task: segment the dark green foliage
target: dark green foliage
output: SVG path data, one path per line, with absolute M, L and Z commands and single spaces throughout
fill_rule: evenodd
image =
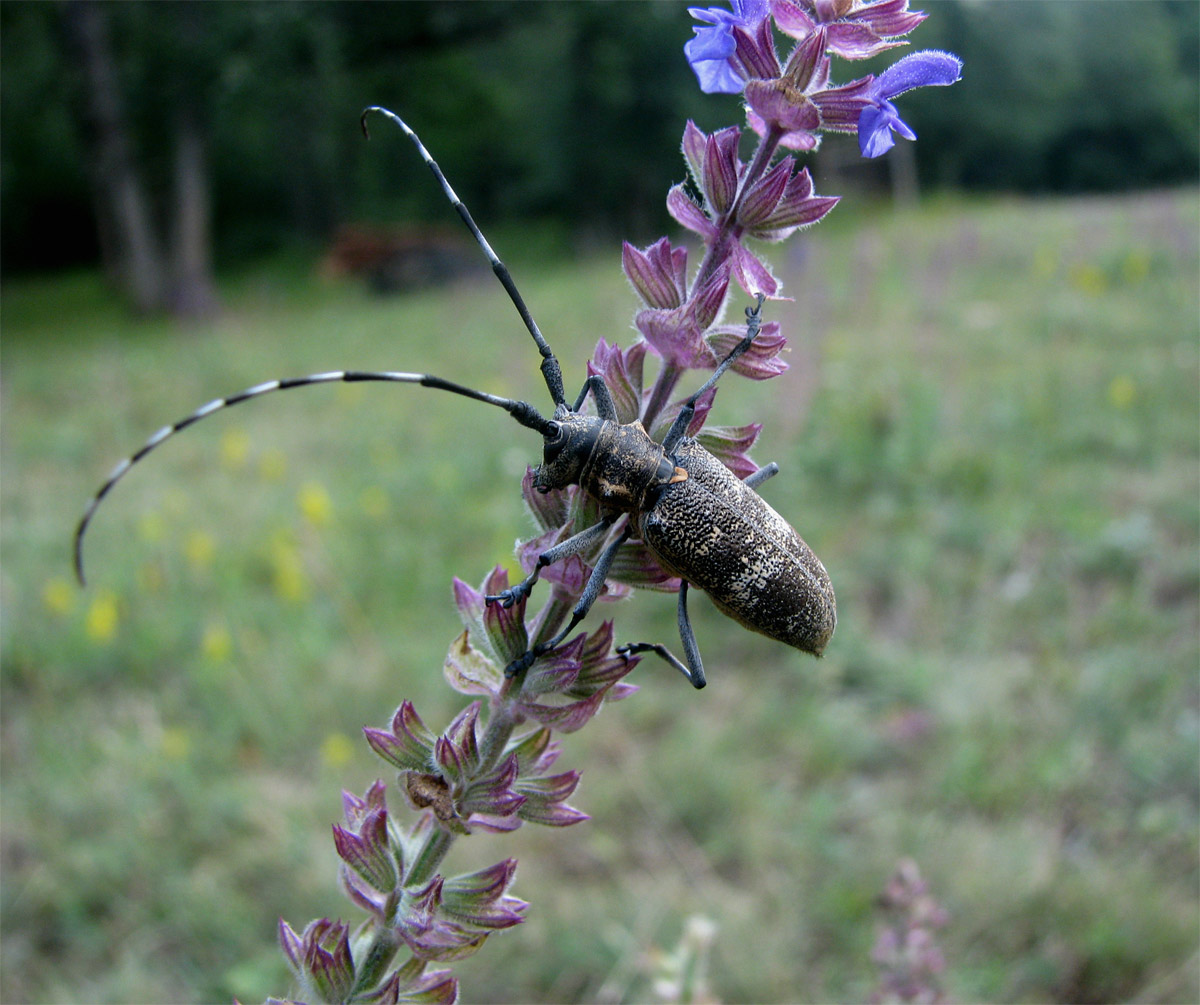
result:
M 1200 167 L 1195 126 L 1200 112 L 1200 19 L 1191 0 L 1121 0 L 1099 3 L 1088 0 L 1056 0 L 1052 3 L 1023 2 L 929 4 L 933 14 L 917 44 L 949 49 L 965 59 L 964 79 L 940 101 L 914 95 L 910 121 L 920 138 L 916 155 L 927 180 L 981 189 L 1016 191 L 1115 191 L 1194 180 Z
M 182 107 L 198 116 L 208 139 L 218 268 L 295 240 L 323 241 L 338 222 L 410 220 L 434 211 L 417 164 L 364 153 L 354 117 L 367 103 L 391 104 L 412 121 L 478 217 L 493 224 L 550 216 L 589 234 L 648 240 L 666 221 L 661 192 L 683 173 L 677 152 L 682 123 L 690 115 L 705 129 L 725 119 L 730 101 L 700 94 L 680 50 L 691 28 L 684 2 L 336 3 L 175 4 L 170 19 L 153 3 L 105 4 L 144 176 L 161 201 L 169 178 L 171 119 Z M 912 37 L 913 48 L 945 47 L 965 58 L 964 80 L 944 94 L 906 96 L 904 111 L 921 138 L 915 148 L 923 183 L 1007 190 L 1113 190 L 1196 179 L 1197 21 L 1194 3 L 1182 0 L 926 5 L 937 14 Z M 3 148 L 0 219 L 4 273 L 89 261 L 97 255 L 79 117 L 81 82 L 65 42 L 59 5 L 11 0 L 0 6 Z M 833 71 L 842 80 L 853 74 L 845 63 Z

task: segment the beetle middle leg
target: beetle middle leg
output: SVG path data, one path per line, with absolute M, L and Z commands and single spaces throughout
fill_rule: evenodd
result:
M 537 657 L 559 645 L 584 618 L 602 591 L 616 553 L 632 533 L 632 528 L 627 524 L 616 539 L 606 547 L 597 560 L 582 593 L 573 610 L 571 620 L 551 638 L 532 647 L 505 668 L 505 677 L 512 677 L 530 667 Z M 595 526 L 607 529 L 609 525 L 602 522 Z M 593 527 L 580 534 L 587 534 L 597 528 Z
M 489 595 L 484 598 L 487 603 L 499 603 L 505 608 L 510 608 L 517 602 L 530 594 L 543 569 L 555 563 L 585 550 L 605 535 L 615 521 L 615 517 L 605 519 L 590 527 L 560 542 L 539 555 L 532 573 L 520 582 L 496 595 Z

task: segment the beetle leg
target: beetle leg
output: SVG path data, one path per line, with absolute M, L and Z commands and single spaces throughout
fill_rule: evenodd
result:
M 560 542 L 538 556 L 537 562 L 533 571 L 526 579 L 496 595 L 485 596 L 485 602 L 489 604 L 499 602 L 505 608 L 510 608 L 518 601 L 528 596 L 544 568 L 555 563 L 585 550 L 606 534 L 614 521 L 615 517 L 602 520 L 596 524 Z
M 573 610 L 571 619 L 565 627 L 548 640 L 536 645 L 508 665 L 504 674 L 509 678 L 530 667 L 537 657 L 559 645 L 589 612 L 590 608 L 601 593 L 616 553 L 633 531 L 628 525 L 621 533 L 600 555 L 585 586 L 584 590 Z M 589 528 L 584 534 L 597 528 Z
M 595 374 L 588 377 L 572 409 L 573 412 L 579 412 L 590 390 L 596 402 L 598 415 L 602 419 L 613 421 L 619 421 L 615 403 L 601 375 Z
M 686 660 L 690 671 L 689 680 L 697 690 L 707 685 L 701 658 L 687 609 L 688 582 L 682 580 L 679 592 L 677 619 Z
M 649 652 L 653 652 L 681 673 L 686 678 L 691 681 L 691 671 L 663 645 L 648 643 L 628 643 L 617 648 L 618 654 L 625 656 Z
M 761 309 L 765 299 L 764 295 L 759 293 L 755 308 L 746 308 L 747 333 L 717 366 L 713 374 L 686 400 L 661 444 L 669 455 L 684 436 L 694 416 L 696 402 L 702 395 L 716 384 L 719 379 L 735 360 L 750 348 L 761 327 Z
M 760 485 L 772 477 L 779 472 L 779 465 L 775 462 L 771 462 L 746 477 L 743 481 L 748 487 L 756 489 Z
M 662 644 L 634 643 L 620 646 L 616 651 L 624 656 L 644 652 L 653 652 L 683 674 L 696 690 L 706 687 L 706 680 L 702 661 L 687 610 L 686 602 L 688 583 L 683 580 L 679 591 L 678 614 L 678 624 L 687 662 L 686 666 L 672 654 Z

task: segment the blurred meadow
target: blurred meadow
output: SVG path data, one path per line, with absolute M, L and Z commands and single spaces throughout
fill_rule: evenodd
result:
M 696 693 L 659 660 L 645 660 L 631 678 L 642 689 L 563 742 L 562 768 L 584 772 L 573 803 L 593 818 L 567 830 L 533 827 L 458 841 L 447 865 L 458 872 L 515 856 L 528 919 L 455 967 L 467 1002 L 645 1002 L 693 918 L 715 924 L 708 980 L 724 1002 L 866 1001 L 878 985 L 879 896 L 900 861 L 913 859 L 948 920 L 936 933 L 950 1001 L 1200 1001 L 1200 198 L 1194 185 L 1051 196 L 941 190 L 907 203 L 860 192 L 772 259 L 790 301 L 767 305 L 790 340 L 789 372 L 768 383 L 723 379 L 713 421 L 766 424 L 753 457 L 782 469 L 761 491 L 821 555 L 837 590 L 840 623 L 823 660 L 815 660 L 740 629 L 695 593 L 692 613 L 711 683 Z M 220 413 L 164 446 L 112 491 L 88 533 L 86 590 L 72 580 L 70 537 L 84 505 L 118 459 L 203 402 L 273 378 L 346 368 L 419 370 L 544 405 L 535 348 L 487 270 L 441 286 L 377 296 L 362 281 L 321 270 L 322 245 L 310 237 L 217 263 L 218 313 L 192 321 L 133 315 L 94 262 L 5 271 L 0 305 L 4 382 L 0 411 L 0 686 L 0 1000 L 83 1002 L 255 1001 L 295 991 L 275 937 L 278 918 L 357 917 L 339 890 L 330 824 L 341 819 L 341 793 L 395 777 L 366 747 L 360 728 L 384 725 L 404 698 L 437 730 L 463 706 L 441 678 L 447 646 L 461 631 L 449 588 L 453 575 L 477 585 L 531 529 L 518 481 L 541 454 L 537 436 L 469 401 L 411 386 L 335 385 L 279 394 Z M 552 214 L 529 221 L 475 212 L 577 387 L 598 337 L 629 343 L 635 300 L 620 270 L 619 243 Z M 433 182 L 398 136 L 370 146 L 373 171 L 431 218 L 455 221 Z M 678 642 L 673 598 L 645 592 L 589 616 L 617 618 L 618 638 Z M 431 144 L 453 183 L 473 155 Z M 921 134 L 953 149 L 956 134 L 934 124 Z M 985 19 L 1007 5 L 956 5 Z
M 764 492 L 820 552 L 837 585 L 841 616 L 833 645 L 819 662 L 743 632 L 699 600 L 695 617 L 712 684 L 697 694 L 655 660 L 637 670 L 641 691 L 566 743 L 565 764 L 585 770 L 576 802 L 594 817 L 579 828 L 463 841 L 456 862 L 521 859 L 517 892 L 533 904 L 528 922 L 458 967 L 470 1001 L 642 1000 L 649 949 L 672 947 L 689 915 L 714 919 L 713 987 L 725 1001 L 862 1000 L 872 987 L 873 900 L 899 858 L 913 856 L 951 919 L 941 934 L 948 992 L 957 1000 L 1190 1001 L 1197 996 L 1197 200 L 1193 192 L 1055 201 L 955 200 L 831 220 L 776 265 L 797 302 L 774 306 L 795 339 L 789 374 L 766 386 L 729 380 L 717 405 L 723 419 L 767 422 L 757 457 L 783 466 Z M 411 697 L 431 724 L 448 719 L 458 705 L 440 680 L 445 648 L 460 629 L 448 594 L 451 574 L 477 583 L 527 529 L 516 484 L 538 443 L 468 403 L 415 388 L 328 386 L 250 403 L 191 430 L 129 476 L 101 510 L 88 545 L 89 589 L 70 581 L 69 534 L 81 506 L 116 457 L 193 404 L 269 377 L 343 366 L 424 368 L 504 394 L 538 397 L 534 353 L 501 291 L 486 279 L 384 300 L 279 267 L 231 287 L 222 319 L 201 331 L 123 319 L 90 275 L 10 284 L 4 292 L 4 1000 L 255 1000 L 288 987 L 273 923 L 343 913 L 328 825 L 340 816 L 338 790 L 361 791 L 381 770 L 357 733 Z M 575 378 L 597 337 L 627 333 L 632 304 L 614 254 L 563 264 L 513 263 L 530 303 Z M 674 603 L 645 593 L 619 607 L 620 637 L 673 639 Z

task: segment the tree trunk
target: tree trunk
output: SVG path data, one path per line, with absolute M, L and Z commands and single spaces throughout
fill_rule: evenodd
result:
M 85 108 L 93 152 L 91 168 L 100 225 L 102 252 L 111 258 L 105 269 L 116 276 L 137 311 L 145 313 L 161 309 L 165 304 L 166 285 L 160 245 L 156 237 L 145 192 L 134 158 L 109 38 L 107 16 L 102 5 L 94 0 L 73 0 L 63 8 L 66 27 L 78 53 L 86 91 Z
M 215 313 L 217 305 L 211 258 L 210 202 L 204 141 L 194 115 L 183 111 L 178 117 L 176 126 L 173 207 L 171 218 L 171 248 L 172 282 L 170 305 L 173 315 L 189 318 L 205 318 Z

